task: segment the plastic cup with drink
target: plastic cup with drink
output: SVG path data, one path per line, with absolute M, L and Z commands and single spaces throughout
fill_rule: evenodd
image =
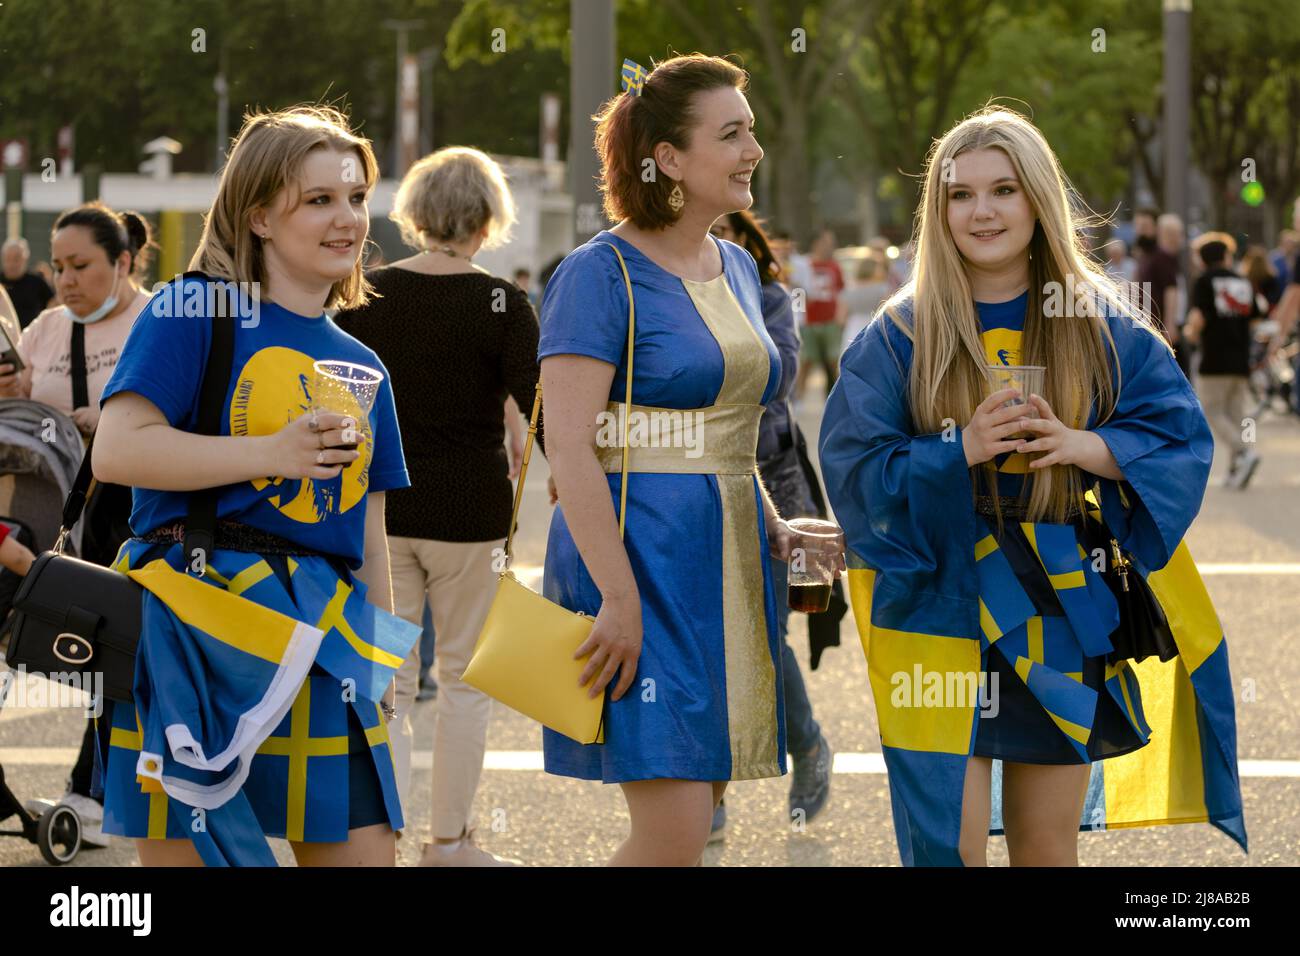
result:
M 999 365 L 987 365 L 990 381 L 987 396 L 1010 387 L 1016 389 L 1019 394 L 1004 402 L 1002 406 L 1025 405 L 1023 417 L 1036 419 L 1040 417 L 1035 407 L 1028 402 L 1028 396 L 1032 394 L 1043 395 L 1046 366 Z M 1027 438 L 1036 437 L 1031 434 L 1022 432 L 1009 437 L 1018 438 Z
M 828 609 L 832 586 L 841 564 L 845 543 L 843 530 L 833 522 L 814 518 L 798 518 L 787 523 L 794 536 L 788 570 L 788 605 L 792 610 L 807 613 L 819 613 Z
M 351 437 L 353 441 L 327 447 L 345 450 L 356 450 L 361 439 L 370 440 L 369 414 L 384 376 L 377 370 L 360 364 L 335 360 L 315 361 L 311 392 L 311 409 L 313 415 L 328 412 L 352 417 L 356 423 L 355 430 L 344 430 L 344 438 Z

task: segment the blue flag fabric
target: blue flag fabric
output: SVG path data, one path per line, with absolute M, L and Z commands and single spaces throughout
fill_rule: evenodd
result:
M 154 546 L 133 538 L 125 543 L 114 566 L 144 587 L 142 635 L 137 653 L 134 707 L 115 706 L 105 796 L 105 832 L 138 837 L 189 837 L 209 865 L 275 865 L 263 834 L 302 840 L 346 840 L 348 792 L 348 707 L 360 717 L 394 829 L 402 826 L 385 725 L 376 702 L 418 637 L 419 628 L 367 603 L 362 582 L 343 579 L 326 558 L 287 558 L 291 587 L 286 589 L 263 556 L 221 549 L 211 554 L 202 579 L 175 569 L 183 567 L 179 543 L 142 567 L 135 566 Z
M 986 673 L 989 644 L 996 641 L 1035 696 L 1077 750 L 1090 701 L 1062 667 L 1031 659 L 1028 627 L 1033 608 L 996 558 L 991 565 L 987 529 L 972 508 L 973 487 L 959 435 L 917 435 L 905 399 L 913 345 L 908 334 L 888 316 L 876 319 L 847 349 L 823 418 L 819 454 L 833 510 L 847 537 L 851 602 L 863 644 L 878 713 L 900 854 L 905 865 L 958 865 L 962 788 L 976 727 L 976 706 L 898 707 L 890 699 L 891 678 L 914 668 L 945 674 Z M 1196 397 L 1163 341 L 1128 317 L 1113 314 L 1106 319 L 1119 354 L 1117 407 L 1105 424 L 1088 423 L 1106 441 L 1125 477 L 1121 482 L 1100 479 L 1102 512 L 1110 529 L 1146 573 L 1169 618 L 1181 654 L 1172 661 L 1119 662 L 1106 668 L 1106 688 L 1148 743 L 1134 752 L 1094 763 L 1082 830 L 1208 820 L 1246 848 L 1236 761 L 1235 720 L 1224 635 L 1182 538 L 1200 506 L 1212 454 L 1212 438 Z M 1073 540 L 1035 524 L 1037 550 L 1073 630 L 1090 652 L 1106 650 L 1115 618 Z M 1043 654 L 1051 645 L 1051 633 L 1042 634 Z M 899 317 L 908 325 L 911 311 L 904 306 Z
M 625 59 L 621 69 L 621 87 L 623 91 L 628 92 L 635 96 L 640 96 L 648 72 L 641 65 L 630 59 Z

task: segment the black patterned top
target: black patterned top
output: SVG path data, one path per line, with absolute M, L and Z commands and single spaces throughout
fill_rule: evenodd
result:
M 390 535 L 456 542 L 480 542 L 506 537 L 513 497 L 504 442 L 504 401 L 508 391 L 526 416 L 531 410 L 539 371 L 537 356 L 539 329 L 537 316 L 525 293 L 509 281 L 483 273 L 432 275 L 386 266 L 367 274 L 378 295 L 364 308 L 338 314 L 335 322 L 375 351 L 390 373 L 411 487 L 387 492 L 387 530 Z

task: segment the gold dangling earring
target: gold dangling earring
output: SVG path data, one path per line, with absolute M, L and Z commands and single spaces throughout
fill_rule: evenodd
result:
M 668 197 L 668 204 L 674 213 L 678 213 L 683 207 L 685 203 L 684 193 L 679 183 L 675 183 L 673 188 Z

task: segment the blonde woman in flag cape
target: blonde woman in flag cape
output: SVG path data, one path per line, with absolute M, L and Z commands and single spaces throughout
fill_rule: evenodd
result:
M 1012 865 L 1077 865 L 1078 831 L 1208 820 L 1246 848 L 1237 769 L 1235 719 L 1225 638 L 1182 538 L 1200 507 L 1214 448 L 1205 417 L 1165 341 L 1092 262 L 1081 245 L 1072 193 L 1050 147 L 1032 124 L 1015 112 L 990 107 L 954 127 L 932 148 L 918 214 L 914 274 L 847 349 L 821 425 L 820 458 L 835 516 L 846 531 L 851 593 L 877 708 L 900 853 L 906 865 L 984 865 L 988 834 L 1005 832 Z M 1179 649 L 1174 659 L 1109 660 L 1119 610 L 1080 531 L 1082 509 L 1094 509 L 1158 594 Z M 1008 407 L 1015 389 L 994 391 L 988 365 L 1045 365 L 1044 393 Z
M 331 108 L 301 107 L 247 117 L 231 152 L 191 267 L 195 270 L 160 290 L 136 322 L 103 397 L 102 416 L 92 454 L 96 478 L 134 487 L 132 531 L 115 564 L 145 588 L 133 705 L 115 705 L 106 774 L 104 831 L 135 838 L 143 865 L 275 865 L 265 836 L 287 837 L 300 865 L 394 865 L 396 831 L 403 826 L 384 714 L 394 675 L 420 630 L 393 615 L 383 492 L 409 484 L 387 375 L 367 416 L 358 405 L 326 411 L 312 407 L 313 362 L 329 358 L 384 369 L 373 352 L 335 326 L 324 310 L 363 305 L 368 291 L 360 261 L 368 230 L 367 199 L 379 172 L 370 146 Z M 213 309 L 233 315 L 233 356 L 217 435 L 196 435 L 201 377 L 214 341 Z M 191 491 L 218 490 L 215 550 L 205 558 L 181 553 Z M 199 313 L 176 314 L 177 301 L 208 303 Z

